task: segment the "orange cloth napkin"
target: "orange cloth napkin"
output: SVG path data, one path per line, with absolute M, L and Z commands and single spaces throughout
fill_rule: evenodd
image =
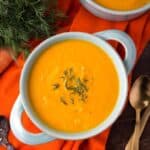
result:
M 61 8 L 69 15 L 68 22 L 63 24 L 63 29 L 61 28 L 58 32 L 69 31 L 67 30 L 74 31 L 79 31 L 92 33 L 108 29 L 118 29 L 127 32 L 133 39 L 136 45 L 137 49 L 137 59 L 141 55 L 142 51 L 146 44 L 150 39 L 150 11 L 141 17 L 135 20 L 127 22 L 112 22 L 101 19 L 94 16 L 88 12 L 81 6 L 79 4 L 78 0 L 61 0 L 60 3 Z M 17 140 L 10 131 L 9 138 L 10 142 L 14 145 L 17 150 L 104 150 L 106 144 L 110 128 L 104 132 L 92 138 L 86 140 L 74 141 L 55 140 L 55 141 L 40 145 L 32 146 L 26 145 Z M 3 115 L 9 118 L 12 106 L 16 99 L 19 93 L 19 80 L 21 72 L 24 62 L 22 57 L 20 56 L 17 61 L 12 63 L 7 69 L 0 77 L 0 115 Z M 26 128 L 33 132 L 38 132 L 38 130 L 24 113 L 23 121 Z M 123 56 L 123 52 L 121 47 L 115 44 L 115 47 L 118 47 L 117 50 L 120 55 Z M 39 43 L 36 41 L 32 41 L 31 44 L 32 47 L 36 46 Z M 4 148 L 0 147 L 0 150 L 4 150 Z M 72 20 L 73 16 L 74 18 L 73 23 Z

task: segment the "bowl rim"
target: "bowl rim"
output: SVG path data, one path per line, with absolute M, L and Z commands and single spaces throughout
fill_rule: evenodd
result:
M 116 52 L 112 46 L 102 39 L 90 34 L 81 32 L 65 32 L 67 33 L 62 33 L 49 38 L 37 46 L 26 61 L 24 67 L 22 71 L 20 82 L 20 93 L 22 97 L 22 103 L 25 110 L 25 111 L 34 124 L 42 131 L 51 136 L 55 138 L 70 140 L 76 140 L 85 139 L 96 135 L 102 132 L 106 129 L 110 127 L 117 119 L 121 113 L 125 105 L 127 96 L 128 86 L 127 73 L 124 65 L 122 60 L 118 54 Z M 34 112 L 29 102 L 29 98 L 27 92 L 27 85 L 28 77 L 30 70 L 36 59 L 46 48 L 58 42 L 59 41 L 63 41 L 67 39 L 78 39 L 85 40 L 97 45 L 96 42 L 99 42 L 99 47 L 104 48 L 106 46 L 109 50 L 105 53 L 107 54 L 112 58 L 115 66 L 117 66 L 116 72 L 117 70 L 118 78 L 120 83 L 119 94 L 117 100 L 117 102 L 109 116 L 106 118 L 107 119 L 96 126 L 98 127 L 94 127 L 91 129 L 86 131 L 74 133 L 70 133 L 58 131 L 49 127 L 41 121 L 37 115 Z M 101 47 L 100 43 L 105 44 L 105 46 Z
M 86 3 L 86 2 L 93 7 L 98 10 L 100 10 L 104 12 L 106 12 L 110 14 L 119 15 L 127 15 L 136 14 L 142 12 L 143 12 L 150 9 L 150 3 L 146 4 L 142 7 L 132 10 L 125 10 L 125 11 L 110 9 L 105 7 L 99 4 L 98 4 L 92 0 L 81 0 L 82 3 Z

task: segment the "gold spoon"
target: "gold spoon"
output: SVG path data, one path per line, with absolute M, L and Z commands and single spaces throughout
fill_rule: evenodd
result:
M 139 143 L 140 127 L 141 125 L 140 124 L 141 118 L 140 114 L 141 116 L 141 111 L 149 105 L 149 99 L 147 99 L 148 95 L 147 97 L 147 86 L 150 80 L 149 76 L 142 76 L 138 78 L 133 85 L 133 88 L 132 86 L 131 91 L 129 97 L 131 106 L 135 109 L 136 113 L 136 123 L 133 135 L 131 137 L 127 145 L 126 146 L 125 150 L 139 150 Z
M 141 121 L 141 125 L 140 132 L 138 137 L 138 141 L 139 140 L 144 130 L 148 120 L 150 116 L 150 104 L 147 109 L 146 107 L 146 109 L 142 117 Z M 150 102 L 150 77 L 147 77 L 147 83 L 145 89 L 145 94 L 144 92 L 145 99 L 148 99 L 146 100 Z

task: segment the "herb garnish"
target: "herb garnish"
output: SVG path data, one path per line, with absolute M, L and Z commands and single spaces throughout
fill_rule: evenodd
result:
M 86 101 L 88 97 L 88 88 L 87 83 L 88 85 L 88 79 L 84 78 L 82 79 L 77 75 L 75 73 L 73 68 L 69 68 L 65 70 L 64 71 L 62 77 L 61 75 L 62 83 L 62 84 L 67 91 L 70 98 L 70 100 L 68 99 L 63 96 L 60 97 L 60 100 L 63 104 L 68 105 L 69 103 L 74 104 L 75 102 L 75 98 L 79 98 L 77 99 L 80 100 L 84 102 L 86 102 Z M 53 86 L 53 90 L 55 90 L 59 88 L 60 87 L 60 83 L 56 83 L 51 86 Z
M 74 105 L 74 98 L 71 97 L 70 100 L 72 105 L 73 103 Z
M 88 96 L 87 95 L 88 89 L 86 84 L 88 80 L 86 79 L 87 80 L 83 79 L 83 80 L 80 78 L 75 76 L 73 69 L 74 68 L 69 68 L 69 69 L 64 71 L 64 72 L 65 88 L 71 92 L 71 93 L 79 96 L 81 100 L 85 101 L 85 98 L 86 100 Z
M 58 83 L 56 83 L 52 85 L 53 89 L 54 90 L 58 89 L 60 86 L 60 84 Z
M 61 96 L 60 99 L 60 100 L 64 105 L 68 105 L 68 104 L 65 99 L 65 98 Z

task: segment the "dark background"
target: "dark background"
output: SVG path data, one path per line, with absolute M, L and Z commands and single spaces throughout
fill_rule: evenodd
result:
M 128 104 L 126 108 L 122 114 L 113 126 L 110 133 L 106 147 L 106 150 L 124 150 L 125 148 L 126 143 L 127 145 L 128 140 L 133 132 L 135 123 L 135 112 L 133 108 L 131 107 L 129 103 Z M 150 41 L 149 43 L 145 49 L 140 59 L 135 67 L 135 68 L 133 72 L 132 85 L 138 76 L 145 74 L 150 74 Z M 150 150 L 150 118 L 143 133 L 143 134 L 140 141 L 140 150 Z

